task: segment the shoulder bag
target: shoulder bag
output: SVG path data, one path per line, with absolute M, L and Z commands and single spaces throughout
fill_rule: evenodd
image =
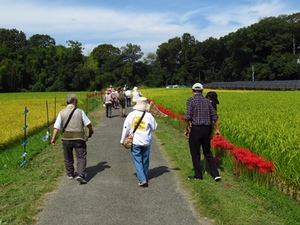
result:
M 69 116 L 67 121 L 62 130 L 62 132 L 64 132 L 73 114 L 76 109 L 76 106 L 71 112 Z
M 128 149 L 131 149 L 133 140 L 134 134 L 142 120 L 145 114 L 145 111 L 144 111 L 142 116 L 136 126 L 132 133 L 129 134 L 125 139 L 123 143 L 124 147 Z

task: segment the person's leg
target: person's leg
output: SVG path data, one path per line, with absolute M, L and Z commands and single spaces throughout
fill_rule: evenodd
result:
M 125 102 L 119 102 L 119 104 L 120 110 L 119 108 L 120 112 L 120 117 L 124 117 L 125 115 Z
M 108 106 L 108 115 L 111 119 L 112 113 L 112 103 L 109 103 Z
M 142 161 L 141 149 L 140 146 L 136 145 L 132 145 L 132 147 L 131 152 L 134 165 L 136 170 L 137 178 L 139 182 L 139 183 L 146 182 L 147 182 L 147 180 L 146 176 L 144 172 Z
M 203 153 L 207 161 L 208 165 L 210 169 L 211 176 L 214 177 L 214 178 L 219 176 L 219 173 L 216 166 L 213 155 L 211 151 L 211 144 L 210 146 L 211 140 L 211 126 L 203 128 L 205 129 L 205 130 L 203 138 L 202 149 L 203 147 Z
M 73 143 L 71 141 L 67 141 L 63 140 L 62 143 L 63 141 L 64 158 L 65 166 L 67 174 L 74 174 L 74 165 L 73 148 Z
M 87 146 L 85 141 L 80 140 L 76 140 L 75 142 L 74 140 L 74 147 L 76 152 L 77 164 L 77 173 L 86 176 L 86 172 L 87 156 Z
M 128 105 L 129 103 L 129 107 L 131 107 L 131 98 L 128 98 L 128 103 L 129 101 Z
M 198 178 L 202 179 L 202 173 L 200 165 L 200 145 L 201 131 L 201 127 L 195 126 L 194 125 L 191 129 L 191 132 L 189 136 L 189 142 L 190 152 L 192 159 L 193 166 L 195 174 L 195 177 Z
M 110 104 L 105 104 L 106 108 L 106 117 L 108 117 L 109 106 L 108 105 Z
M 150 145 L 148 146 L 141 146 L 142 152 L 142 158 L 143 170 L 146 177 L 146 181 L 148 180 L 147 177 L 149 169 L 149 162 L 150 150 L 151 146 Z

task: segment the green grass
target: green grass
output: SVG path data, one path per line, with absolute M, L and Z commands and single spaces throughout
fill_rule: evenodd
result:
M 200 181 L 187 181 L 187 175 L 193 175 L 192 164 L 187 139 L 174 128 L 166 124 L 164 119 L 158 119 L 159 127 L 154 135 L 160 140 L 160 144 L 173 168 L 177 168 L 176 173 L 182 186 L 188 190 L 190 194 L 190 198 L 197 210 L 200 216 L 207 217 L 214 220 L 216 224 L 233 225 L 251 225 L 278 224 L 295 225 L 300 223 L 300 206 L 289 196 L 287 196 L 275 188 L 268 190 L 256 185 L 249 180 L 241 177 L 236 180 L 234 174 L 234 168 L 229 166 L 232 164 L 225 162 L 224 171 L 220 171 L 222 177 L 222 181 L 218 183 L 214 181 L 208 173 L 204 173 L 204 180 Z

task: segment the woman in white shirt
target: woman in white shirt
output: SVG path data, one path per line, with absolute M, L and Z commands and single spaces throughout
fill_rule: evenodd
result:
M 147 177 L 149 168 L 149 162 L 150 148 L 153 140 L 152 133 L 157 127 L 157 123 L 153 116 L 149 112 L 145 112 L 149 110 L 149 103 L 147 102 L 147 98 L 143 97 L 139 97 L 137 101 L 136 105 L 133 107 L 134 111 L 130 112 L 127 116 L 124 122 L 122 134 L 121 138 L 120 143 L 123 144 L 125 137 L 131 133 L 132 133 L 142 116 L 145 111 L 144 117 L 142 118 L 141 122 L 136 130 L 134 134 L 132 147 L 131 152 L 133 161 L 136 171 L 138 182 L 139 187 L 148 187 L 148 181 Z

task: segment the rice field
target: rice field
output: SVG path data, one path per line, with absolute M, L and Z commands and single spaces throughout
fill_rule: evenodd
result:
M 300 173 L 299 169 L 300 149 L 300 145 L 298 135 L 300 128 L 300 92 L 296 91 L 238 91 L 216 90 L 220 103 L 218 106 L 219 122 L 221 133 L 229 142 L 241 148 L 246 148 L 270 161 L 275 164 L 274 180 L 291 189 L 296 190 L 300 190 Z M 185 88 L 177 89 L 146 89 L 140 90 L 144 96 L 154 101 L 158 105 L 170 110 L 179 115 L 184 115 L 186 108 L 186 101 L 192 94 L 191 89 Z M 204 94 L 210 90 L 204 90 Z
M 0 122 L 1 126 L 0 133 L 0 150 L 4 148 L 8 144 L 22 139 L 24 135 L 24 126 L 27 125 L 28 126 L 27 130 L 28 134 L 42 128 L 47 128 L 48 124 L 53 123 L 59 111 L 66 106 L 66 97 L 68 93 L 64 92 L 51 92 L 33 93 L 4 93 L 0 94 L 0 103 L 1 107 L 0 114 Z M 85 99 L 88 93 L 84 92 L 76 92 L 77 96 L 79 100 Z M 24 113 L 26 108 L 29 112 Z M 80 101 L 79 104 L 83 104 Z M 24 123 L 26 118 L 26 124 Z

